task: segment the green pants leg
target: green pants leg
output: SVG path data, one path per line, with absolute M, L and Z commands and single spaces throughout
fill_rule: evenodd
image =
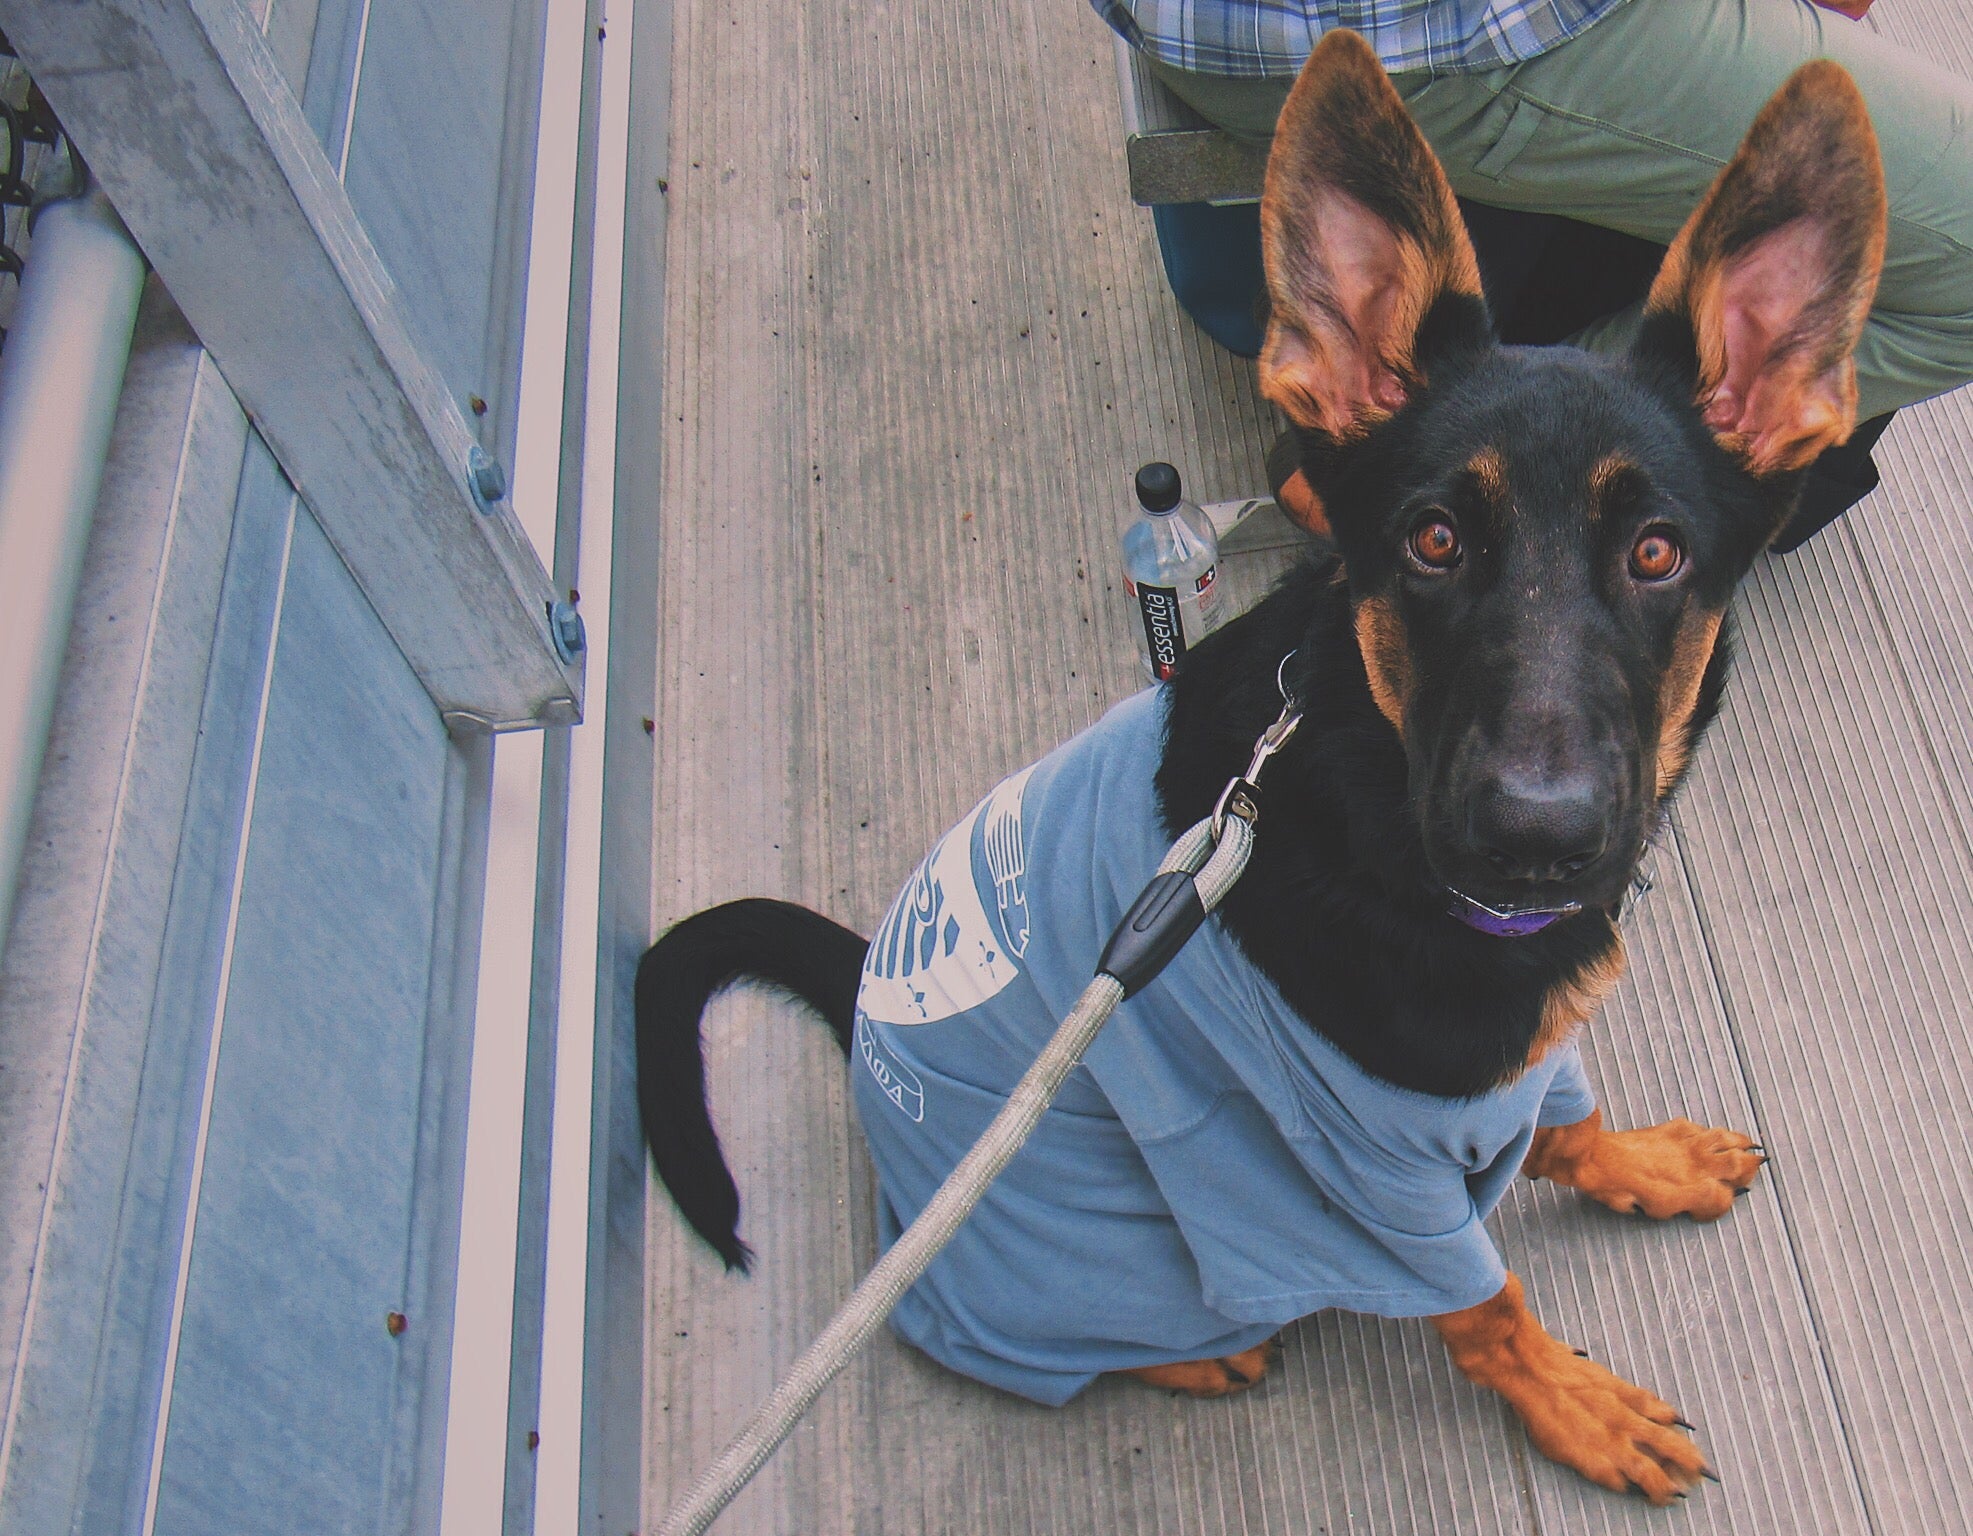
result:
M 1667 244 L 1725 163 L 1761 106 L 1799 64 L 1821 56 L 1842 62 L 1862 87 L 1880 138 L 1890 198 L 1891 226 L 1883 282 L 1857 356 L 1862 420 L 1946 391 L 1973 379 L 1973 84 L 1881 39 L 1866 26 L 1797 0 L 1632 0 L 1577 38 L 1521 66 L 1460 75 L 1399 74 L 1395 82 L 1460 194 L 1494 206 L 1564 214 Z M 1267 138 L 1291 81 L 1231 79 L 1154 67 L 1161 78 L 1205 116 L 1243 137 Z M 1580 339 L 1603 349 L 1621 346 L 1629 329 L 1622 317 Z

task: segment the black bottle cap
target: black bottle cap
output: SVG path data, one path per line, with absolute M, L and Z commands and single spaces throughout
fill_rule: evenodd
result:
M 1167 512 L 1177 505 L 1181 497 L 1181 484 L 1179 474 L 1171 464 L 1159 461 L 1146 464 L 1138 470 L 1135 479 L 1135 492 L 1142 507 L 1153 514 Z

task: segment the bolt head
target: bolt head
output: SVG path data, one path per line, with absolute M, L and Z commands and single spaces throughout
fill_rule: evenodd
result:
M 586 647 L 585 627 L 581 616 L 572 604 L 564 601 L 555 601 L 548 606 L 550 632 L 557 651 L 564 662 L 572 662 Z
M 474 444 L 469 451 L 467 468 L 469 482 L 476 500 L 483 511 L 490 511 L 493 505 L 505 499 L 508 491 L 506 475 L 500 463 L 480 445 Z

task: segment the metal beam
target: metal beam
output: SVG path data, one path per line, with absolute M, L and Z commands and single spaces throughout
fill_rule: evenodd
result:
M 1258 198 L 1264 178 L 1265 150 L 1246 144 L 1217 128 L 1160 131 L 1129 136 L 1126 141 L 1126 155 L 1132 200 L 1142 207 L 1180 203 L 1250 201 Z
M 0 356 L 0 946 L 5 946 L 16 874 L 31 814 L 74 602 L 144 282 L 143 262 L 106 200 L 93 188 L 41 210 L 7 348 Z
M 548 607 L 559 595 L 518 522 L 503 502 L 481 511 L 468 466 L 475 436 L 412 339 L 392 282 L 246 7 L 233 0 L 0 0 L 0 23 L 121 215 L 439 709 L 453 725 L 507 730 L 576 720 L 582 697 L 581 657 L 564 664 L 550 634 Z
M 659 522 L 640 494 L 660 464 L 667 400 L 643 359 L 666 356 L 664 291 L 667 253 L 674 0 L 634 0 L 628 65 L 605 89 L 595 259 L 600 271 L 621 275 L 596 285 L 591 364 L 614 361 L 613 389 L 589 401 L 593 412 L 610 411 L 609 432 L 591 438 L 590 467 L 602 484 L 583 503 L 581 581 L 606 556 L 611 573 L 609 715 L 594 800 L 588 803 L 581 757 L 572 774 L 568 901 L 573 912 L 579 893 L 596 904 L 587 935 L 570 921 L 566 943 L 587 942 L 595 982 L 590 1082 L 580 1484 L 577 1529 L 583 1533 L 638 1529 L 644 1486 L 647 1290 L 645 1232 L 647 1157 L 635 1096 L 632 1003 L 635 968 L 655 928 L 654 755 L 640 717 L 657 692 Z M 597 852 L 586 892 L 576 883 L 584 846 Z M 572 1008 L 565 1003 L 564 1028 L 575 1028 Z M 591 804 L 600 824 L 584 819 Z M 613 16 L 610 43 L 620 34 Z

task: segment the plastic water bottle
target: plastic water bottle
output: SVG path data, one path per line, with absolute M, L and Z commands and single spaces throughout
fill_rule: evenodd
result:
M 1212 521 L 1197 505 L 1182 498 L 1179 473 L 1169 463 L 1155 462 L 1140 467 L 1135 479 L 1136 496 L 1144 512 L 1123 535 L 1125 585 L 1135 610 L 1141 655 L 1151 676 L 1159 681 L 1171 677 L 1184 653 L 1223 621 L 1223 600 L 1217 584 L 1217 541 Z

